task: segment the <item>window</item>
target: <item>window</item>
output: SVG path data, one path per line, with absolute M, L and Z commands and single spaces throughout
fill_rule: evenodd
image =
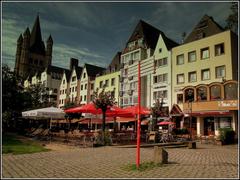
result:
M 86 95 L 84 95 L 84 101 L 86 101 Z
M 185 83 L 184 82 L 184 74 L 178 74 L 177 77 L 177 84 Z
M 111 97 L 114 98 L 115 96 L 115 91 L 111 91 Z
M 224 43 L 219 44 L 215 45 L 215 56 L 218 56 L 224 54 Z
M 185 92 L 185 102 L 190 102 L 194 100 L 194 90 L 190 88 L 188 89 L 186 89 Z
M 197 76 L 196 71 L 192 72 L 189 72 L 188 74 L 188 78 L 189 82 L 196 82 L 197 80 Z
M 76 80 L 76 76 L 73 76 L 72 79 L 72 81 L 75 81 Z
M 85 89 L 87 89 L 87 84 L 85 84 Z
M 63 80 L 63 84 L 65 84 L 65 80 Z
M 214 85 L 210 87 L 210 99 L 213 100 L 217 100 L 221 99 L 221 89 L 219 85 Z
M 138 60 L 140 56 L 139 57 L 140 54 L 138 50 L 137 53 L 136 51 L 133 55 L 133 59 L 135 60 Z
M 157 79 L 159 79 L 157 77 L 159 76 L 154 76 L 154 83 L 157 83 Z
M 77 87 L 76 85 L 75 90 L 77 93 Z
M 183 94 L 177 94 L 177 104 L 182 103 L 183 103 Z
M 235 83 L 229 83 L 230 84 L 226 84 L 224 87 L 224 95 L 226 100 L 235 99 L 237 99 L 238 96 L 237 91 L 237 84 Z
M 210 78 L 210 69 L 205 69 L 201 71 L 201 76 L 202 80 L 209 80 Z
M 154 76 L 154 83 L 160 83 L 167 82 L 168 77 L 166 76 L 168 75 L 166 72 L 165 74 L 161 74 L 157 76 Z
M 100 81 L 99 87 L 102 88 L 103 86 L 103 81 Z
M 55 87 L 54 92 L 55 93 L 57 93 L 57 89 Z
M 84 79 L 86 77 L 86 73 L 84 73 L 83 76 Z
M 161 58 L 163 59 L 156 60 L 155 63 L 155 67 L 158 67 L 167 65 L 167 58 Z
M 115 78 L 112 78 L 111 81 L 111 86 L 114 86 L 115 84 Z
M 83 85 L 81 85 L 81 90 L 83 90 Z
M 167 98 L 167 90 L 163 90 L 161 91 L 157 91 L 153 93 L 153 99 L 155 100 L 161 98 Z
M 125 69 L 124 71 L 124 75 L 127 76 L 128 74 L 128 69 Z
M 216 67 L 216 78 L 220 78 L 225 77 L 225 66 L 220 66 Z
M 198 88 L 197 89 L 197 100 L 200 101 L 207 100 L 207 88 L 205 87 L 200 87 Z
M 108 87 L 109 85 L 109 80 L 106 80 L 105 83 L 105 87 Z
M 201 59 L 205 59 L 209 58 L 209 47 L 201 49 Z
M 185 64 L 184 63 L 184 54 L 180 54 L 182 55 L 178 55 L 177 58 L 177 65 Z
M 124 101 L 124 104 L 128 104 L 128 98 L 125 97 L 123 101 Z
M 192 62 L 196 61 L 196 51 L 191 51 L 193 52 L 189 52 L 188 55 L 188 62 Z
M 95 89 L 94 88 L 94 84 L 92 82 L 91 86 L 91 90 Z
M 216 129 L 214 130 L 218 130 L 220 128 L 232 128 L 232 124 L 231 120 L 232 122 L 232 117 L 215 117 L 215 121 L 216 127 L 215 125 Z
M 163 52 L 162 51 L 162 48 L 159 48 L 159 53 Z

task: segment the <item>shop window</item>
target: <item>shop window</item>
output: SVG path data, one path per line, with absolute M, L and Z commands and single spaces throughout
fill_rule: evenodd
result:
M 218 56 L 224 54 L 224 43 L 219 44 L 215 45 L 215 56 Z
M 192 102 L 194 99 L 194 90 L 190 88 L 188 89 L 187 89 L 183 92 L 185 92 L 185 102 Z
M 211 86 L 210 89 L 210 99 L 213 100 L 217 100 L 221 99 L 221 87 L 218 85 L 213 85 L 215 86 Z
M 237 99 L 237 95 L 238 97 L 237 92 L 237 84 L 235 83 L 229 83 L 225 85 L 224 88 L 224 96 L 226 100 L 235 99 Z
M 231 126 L 232 122 L 232 117 L 215 117 L 215 124 L 216 130 L 219 130 L 219 128 L 232 128 L 232 124 Z
M 198 101 L 202 101 L 207 100 L 207 88 L 205 87 L 201 87 L 197 88 L 197 99 Z
M 205 59 L 209 58 L 209 47 L 201 49 L 201 59 Z

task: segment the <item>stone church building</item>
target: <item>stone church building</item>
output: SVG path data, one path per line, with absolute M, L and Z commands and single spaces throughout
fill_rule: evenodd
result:
M 40 24 L 39 16 L 37 16 L 31 32 L 30 31 L 28 27 L 26 29 L 24 33 L 20 35 L 17 41 L 16 58 L 15 64 L 15 68 L 14 70 L 17 76 L 21 76 L 25 79 L 29 76 L 33 76 L 38 72 L 42 72 L 46 69 L 45 68 L 52 64 L 52 54 L 53 40 L 50 34 L 46 42 L 46 48 L 42 38 Z

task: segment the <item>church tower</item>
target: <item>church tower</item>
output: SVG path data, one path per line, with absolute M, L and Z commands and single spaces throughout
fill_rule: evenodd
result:
M 31 34 L 29 28 L 27 28 L 22 37 L 22 35 L 19 36 L 17 43 L 16 56 L 15 67 L 15 71 L 16 75 L 26 78 L 28 76 L 32 76 L 36 74 L 36 72 L 42 72 L 49 65 L 51 65 L 52 55 L 52 49 L 53 41 L 51 35 L 49 37 L 47 41 L 47 47 L 45 50 L 45 45 L 42 39 L 39 15 L 37 15 L 35 22 L 31 31 Z

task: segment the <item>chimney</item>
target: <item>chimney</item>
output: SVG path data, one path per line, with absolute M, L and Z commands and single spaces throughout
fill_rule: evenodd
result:
M 75 68 L 78 67 L 78 59 L 72 58 L 70 60 L 70 70 L 72 70 L 75 65 Z

